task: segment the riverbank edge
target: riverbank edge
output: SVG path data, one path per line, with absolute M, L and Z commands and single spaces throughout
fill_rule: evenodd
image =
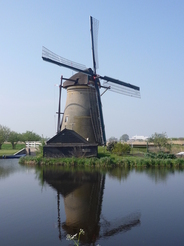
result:
M 140 166 L 145 167 L 184 167 L 184 158 L 170 159 L 156 159 L 141 157 L 115 157 L 107 156 L 109 157 L 91 158 L 77 158 L 73 157 L 69 158 L 57 158 L 33 157 L 27 156 L 25 157 L 21 157 L 19 161 L 20 164 L 34 166 L 38 165 L 41 166 L 52 166 L 50 165 L 57 166 L 82 166 L 103 167 L 136 167 Z

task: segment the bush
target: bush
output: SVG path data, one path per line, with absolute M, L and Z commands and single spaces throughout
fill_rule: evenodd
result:
M 130 153 L 131 148 L 128 144 L 124 143 L 125 144 L 117 143 L 114 145 L 114 147 L 112 151 L 113 153 L 119 155 L 120 156 L 121 155 Z
M 113 142 L 109 142 L 106 149 L 108 150 L 106 151 L 112 152 L 114 148 L 115 144 L 117 144 L 117 142 L 111 141 Z
M 145 158 L 146 157 L 154 159 L 174 159 L 177 157 L 173 154 L 170 154 L 162 152 L 157 153 L 159 154 L 155 153 L 153 153 L 149 152 L 145 154 Z
M 184 159 L 182 159 L 178 158 L 177 160 L 176 158 L 175 165 L 180 166 L 180 165 L 184 165 Z
M 36 155 L 39 156 L 43 157 L 43 148 L 45 145 L 45 143 L 42 139 L 41 144 L 40 146 L 39 144 L 37 151 L 36 150 Z

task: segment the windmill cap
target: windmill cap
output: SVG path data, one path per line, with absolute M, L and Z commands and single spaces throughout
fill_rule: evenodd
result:
M 66 88 L 70 86 L 79 85 L 88 85 L 89 83 L 90 77 L 92 77 L 93 73 L 92 69 L 90 68 L 85 70 L 85 71 L 89 72 L 89 75 L 85 74 L 81 72 L 79 72 L 75 74 L 63 83 L 63 87 Z

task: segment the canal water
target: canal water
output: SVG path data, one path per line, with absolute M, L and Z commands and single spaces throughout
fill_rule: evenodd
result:
M 0 245 L 3 246 L 29 246 L 27 245 L 41 246 L 74 245 L 75 242 L 66 240 L 66 234 L 74 235 L 82 229 L 86 232 L 81 237 L 81 245 L 99 245 L 103 246 L 112 245 L 163 245 L 184 245 L 184 171 L 179 169 L 156 168 L 158 169 L 87 169 L 55 167 L 39 168 L 22 166 L 18 164 L 18 160 L 0 160 Z

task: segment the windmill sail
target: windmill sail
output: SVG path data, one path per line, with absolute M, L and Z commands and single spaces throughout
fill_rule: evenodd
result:
M 103 84 L 103 86 L 108 87 L 109 87 L 108 89 L 113 92 L 121 94 L 132 97 L 140 98 L 141 97 L 140 95 L 140 91 L 129 87 L 113 83 L 114 82 L 104 81 Z
M 97 48 L 97 44 L 98 28 L 99 24 L 98 20 L 97 20 L 90 16 L 90 23 L 91 39 L 92 49 L 93 67 L 93 73 L 96 74 L 96 70 L 98 66 L 98 61 Z M 99 119 L 100 126 L 101 132 L 102 143 L 105 145 L 106 145 L 106 140 L 105 129 L 103 117 L 102 106 L 100 94 L 99 90 L 99 86 L 98 86 L 97 82 L 99 82 L 98 78 L 97 77 L 94 81 L 95 84 L 98 108 L 100 118 Z
M 96 73 L 96 69 L 100 68 L 99 67 L 98 62 L 98 35 L 99 21 L 94 18 L 91 15 L 90 17 L 90 28 L 91 36 L 92 50 L 93 64 L 93 68 L 95 75 Z
M 48 62 L 61 66 L 71 69 L 76 71 L 81 72 L 88 74 L 89 74 L 89 72 L 85 72 L 86 68 L 86 66 L 79 63 L 74 62 L 64 58 L 54 53 L 48 49 L 43 46 L 42 49 L 42 59 Z
M 78 72 L 81 72 L 90 76 L 95 75 L 97 75 L 90 69 L 86 69 L 86 66 L 82 64 L 74 62 L 70 60 L 64 58 L 56 54 L 43 46 L 42 49 L 42 59 L 45 61 L 74 70 Z M 103 85 L 106 86 L 110 87 L 110 91 L 111 91 L 133 97 L 140 98 L 140 88 L 136 86 L 119 80 L 106 76 L 99 76 L 97 77 L 103 80 L 104 80 Z M 97 53 L 96 42 L 94 42 L 92 55 L 96 61 Z M 93 62 L 95 69 L 97 68 L 97 63 Z

